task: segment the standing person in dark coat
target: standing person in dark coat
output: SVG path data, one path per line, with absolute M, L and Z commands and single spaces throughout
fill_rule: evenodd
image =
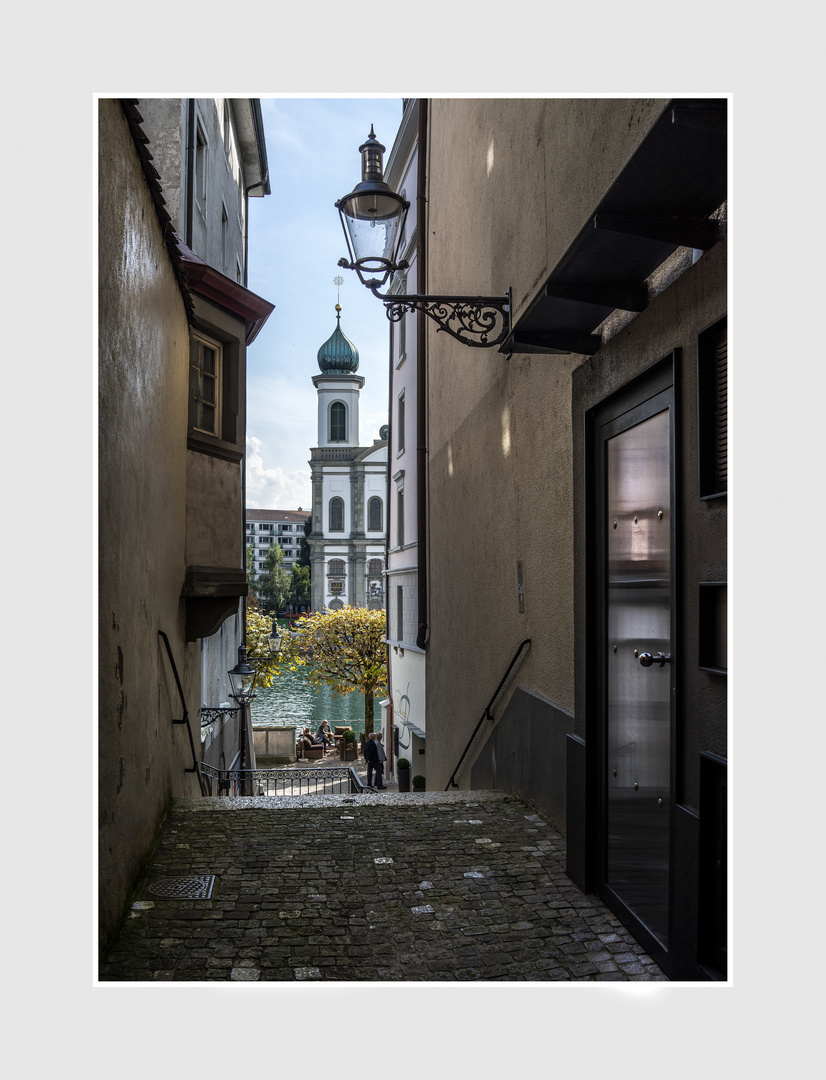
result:
M 377 732 L 374 737 L 378 754 L 378 777 L 381 782 L 378 786 L 383 788 L 384 767 L 387 757 L 382 741 L 382 732 Z
M 379 759 L 379 754 L 374 733 L 371 733 L 365 742 L 364 749 L 364 756 L 367 763 L 367 786 L 379 789 L 383 788 L 381 766 Z M 375 786 L 372 779 L 374 771 L 375 772 Z

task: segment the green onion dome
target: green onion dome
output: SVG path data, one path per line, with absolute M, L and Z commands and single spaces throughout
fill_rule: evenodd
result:
M 346 337 L 340 329 L 340 318 L 341 306 L 336 303 L 336 312 L 337 326 L 331 337 L 320 348 L 317 355 L 319 367 L 322 372 L 355 373 L 359 365 L 359 355 L 358 350 Z

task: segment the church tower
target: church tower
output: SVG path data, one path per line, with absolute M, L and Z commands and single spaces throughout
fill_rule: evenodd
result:
M 318 395 L 318 445 L 311 449 L 312 506 L 311 565 L 312 610 L 334 609 L 345 604 L 364 607 L 383 607 L 387 482 L 387 432 L 385 428 L 369 448 L 359 445 L 359 395 L 365 380 L 358 373 L 359 351 L 341 330 L 341 305 L 336 303 L 336 329 L 316 353 L 320 372 L 312 380 Z

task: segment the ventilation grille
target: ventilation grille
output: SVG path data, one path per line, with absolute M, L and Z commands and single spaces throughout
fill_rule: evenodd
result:
M 701 497 L 710 497 L 727 493 L 727 322 L 724 318 L 699 335 L 698 343 L 699 483 Z

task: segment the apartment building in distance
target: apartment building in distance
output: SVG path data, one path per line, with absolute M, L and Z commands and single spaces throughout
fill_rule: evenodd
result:
M 284 566 L 289 573 L 300 557 L 302 542 L 305 538 L 304 526 L 311 512 L 300 507 L 295 511 L 271 509 L 246 508 L 246 546 L 252 545 L 254 549 L 254 566 L 256 579 L 266 570 L 265 559 L 270 547 L 275 543 L 281 544 L 284 554 Z

